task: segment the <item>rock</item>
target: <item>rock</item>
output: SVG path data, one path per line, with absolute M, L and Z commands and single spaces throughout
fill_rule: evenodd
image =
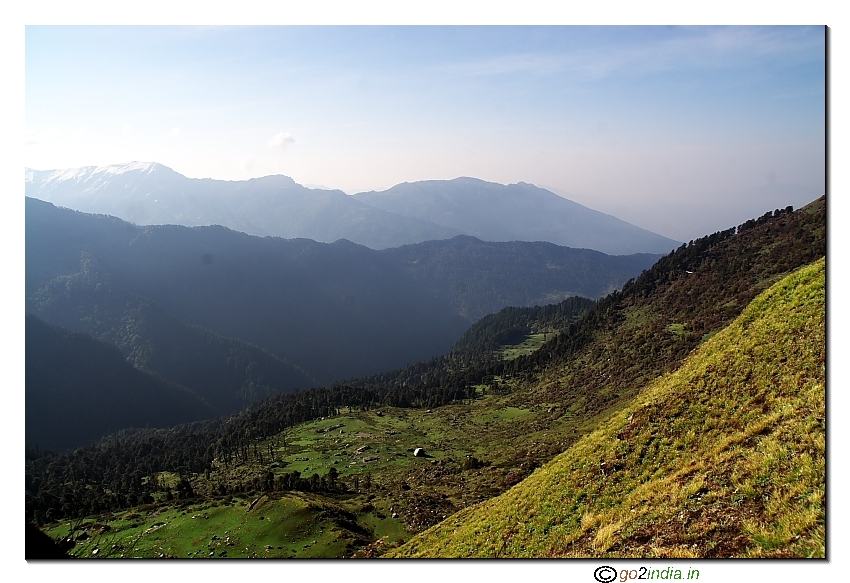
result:
M 416 457 L 424 457 L 426 454 L 424 448 L 418 447 L 414 449 L 413 454 Z

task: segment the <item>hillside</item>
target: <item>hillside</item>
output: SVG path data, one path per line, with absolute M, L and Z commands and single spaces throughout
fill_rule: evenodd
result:
M 436 296 L 449 298 L 453 308 L 471 323 L 506 306 L 519 307 L 554 304 L 570 297 L 600 298 L 621 287 L 624 274 L 638 274 L 653 265 L 660 256 L 646 253 L 627 255 L 607 255 L 598 251 L 566 247 L 544 242 L 485 242 L 470 236 L 458 236 L 449 240 L 431 241 L 385 250 L 381 253 L 400 265 L 404 273 L 413 279 L 424 290 Z
M 206 382 L 174 376 L 163 344 L 172 335 L 164 329 L 192 325 L 197 342 L 188 352 L 203 353 L 196 328 L 264 350 L 290 367 L 278 390 L 306 389 L 305 377 L 321 384 L 398 367 L 444 353 L 483 309 L 499 310 L 509 302 L 525 305 L 578 293 L 603 294 L 652 265 L 654 256 L 612 257 L 597 252 L 528 243 L 493 244 L 466 238 L 379 252 L 345 241 L 327 245 L 304 239 L 259 238 L 217 227 L 140 227 L 109 217 L 82 214 L 28 198 L 26 209 L 26 309 L 51 322 L 121 345 L 127 356 L 154 351 L 146 366 L 168 378 L 195 388 Z M 240 393 L 243 383 L 261 385 L 256 376 L 234 379 L 231 392 Z M 242 344 L 254 363 L 268 358 Z M 285 373 L 264 372 L 267 385 Z M 149 325 L 133 326 L 143 311 Z M 477 268 L 465 276 L 460 271 L 474 262 Z M 142 301 L 148 310 L 137 309 Z
M 399 184 L 385 191 L 359 193 L 353 196 L 359 201 L 398 215 L 425 220 L 488 241 L 545 241 L 568 247 L 593 249 L 610 254 L 627 254 L 643 252 L 666 253 L 678 246 L 678 242 L 628 223 L 617 218 L 588 208 L 541 188 L 523 182 L 506 185 L 465 177 L 452 180 L 433 180 Z
M 780 281 L 753 301 L 729 327 L 716 334 L 687 359 L 680 369 L 649 384 L 637 399 L 575 445 L 502 496 L 459 512 L 388 555 L 396 557 L 823 557 L 825 551 L 825 263 L 824 259 Z
M 27 310 L 52 324 L 87 334 L 117 347 L 129 363 L 139 369 L 192 390 L 206 403 L 195 415 L 185 416 L 180 421 L 231 414 L 276 393 L 308 388 L 317 383 L 300 369 L 258 347 L 237 339 L 222 336 L 200 327 L 183 323 L 152 301 L 124 290 L 109 271 L 103 271 L 90 253 L 83 251 L 77 272 L 69 268 L 69 274 L 57 277 L 31 292 L 27 299 Z
M 166 427 L 211 416 L 215 411 L 196 394 L 172 383 L 166 383 L 131 366 L 114 346 L 85 335 L 46 324 L 31 314 L 26 315 L 25 373 L 26 416 L 25 423 L 26 444 L 59 451 L 84 446 L 118 430 L 131 427 Z

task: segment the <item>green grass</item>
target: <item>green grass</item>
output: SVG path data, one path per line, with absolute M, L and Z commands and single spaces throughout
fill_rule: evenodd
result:
M 824 259 L 787 277 L 756 298 L 730 326 L 709 339 L 675 372 L 650 383 L 637 398 L 556 459 L 501 496 L 463 510 L 387 554 L 393 557 L 824 557 L 825 333 Z
M 368 512 L 362 513 L 353 529 L 351 519 L 357 506 L 309 494 L 293 493 L 276 497 L 263 495 L 251 498 L 235 499 L 231 503 L 209 502 L 188 505 L 184 508 L 164 507 L 145 512 L 129 511 L 98 522 L 87 521 L 81 526 L 90 536 L 73 547 L 72 554 L 79 557 L 136 557 L 147 558 L 170 557 L 237 558 L 346 557 L 376 536 L 386 536 L 391 541 L 403 540 L 407 535 L 399 521 L 387 517 L 379 518 Z M 67 522 L 47 531 L 53 538 L 67 537 L 72 524 Z M 374 533 L 365 538 L 360 529 Z M 105 529 L 94 524 L 107 525 Z
M 671 323 L 667 328 L 669 332 L 675 336 L 681 336 L 685 331 L 685 326 L 680 323 Z
M 545 342 L 553 337 L 553 333 L 543 333 L 531 334 L 521 343 L 516 345 L 506 346 L 500 351 L 501 357 L 505 360 L 512 360 L 532 353 L 539 349 Z

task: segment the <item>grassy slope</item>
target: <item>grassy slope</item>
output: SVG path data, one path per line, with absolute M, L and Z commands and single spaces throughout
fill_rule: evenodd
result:
M 226 500 L 202 501 L 177 507 L 153 505 L 81 521 L 64 521 L 46 531 L 53 539 L 63 539 L 69 536 L 78 539 L 70 553 L 74 557 L 89 558 L 321 558 L 350 556 L 354 551 L 378 536 L 393 543 L 407 535 L 393 519 L 363 509 L 363 503 L 331 500 L 325 497 L 297 492 L 270 496 L 263 495 Z
M 824 259 L 786 278 L 755 299 L 734 323 L 708 340 L 675 372 L 652 382 L 630 406 L 619 412 L 584 439 L 502 496 L 466 509 L 411 540 L 388 556 L 475 557 L 513 556 L 632 557 L 824 556 L 825 332 Z

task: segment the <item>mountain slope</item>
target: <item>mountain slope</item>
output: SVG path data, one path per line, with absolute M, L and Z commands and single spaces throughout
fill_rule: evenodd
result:
M 680 369 L 651 383 L 630 406 L 614 415 L 597 430 L 502 496 L 462 511 L 409 542 L 390 556 L 481 557 L 505 556 L 636 557 L 825 556 L 825 260 L 821 260 L 784 279 L 754 300 L 730 326 L 719 333 L 689 357 Z
M 364 204 L 338 190 L 307 189 L 285 176 L 271 176 L 243 181 L 227 181 L 188 178 L 160 164 L 132 162 L 113 166 L 41 171 L 27 170 L 25 195 L 84 212 L 112 215 L 139 225 L 176 224 L 187 226 L 221 225 L 252 235 L 291 238 L 303 237 L 323 242 L 345 239 L 377 249 L 434 239 L 450 238 L 461 232 L 415 218 L 396 215 Z
M 58 451 L 83 446 L 108 434 L 127 427 L 168 427 L 183 422 L 206 418 L 213 414 L 212 408 L 194 393 L 172 383 L 167 383 L 136 369 L 126 361 L 115 347 L 80 333 L 75 333 L 45 323 L 28 313 L 26 319 L 26 421 L 26 443 Z
M 449 298 L 453 307 L 470 322 L 508 306 L 528 306 L 552 304 L 577 295 L 592 298 L 602 297 L 620 287 L 629 274 L 637 275 L 654 264 L 660 256 L 651 254 L 612 256 L 588 249 L 575 249 L 544 242 L 485 242 L 469 236 L 458 236 L 449 240 L 431 241 L 385 250 L 380 252 L 400 265 L 404 273 L 413 279 L 420 288 L 435 296 Z
M 92 257 L 85 257 L 78 273 L 57 277 L 30 295 L 27 302 L 28 310 L 45 320 L 68 329 L 88 334 L 118 347 L 129 362 L 140 369 L 190 389 L 212 406 L 207 415 L 228 415 L 270 395 L 312 387 L 317 383 L 298 368 L 251 344 L 232 338 L 223 337 L 203 328 L 184 324 L 150 300 L 122 290 L 109 274 L 101 271 Z
M 605 293 L 652 264 L 654 256 L 610 257 L 596 252 L 529 243 L 492 244 L 463 238 L 396 250 L 376 251 L 344 241 L 328 245 L 302 239 L 257 238 L 220 227 L 140 227 L 109 217 L 86 215 L 29 198 L 26 202 L 26 277 L 27 309 L 57 324 L 119 343 L 115 330 L 124 329 L 128 302 L 135 304 L 142 298 L 156 305 L 178 321 L 257 346 L 300 368 L 319 383 L 391 369 L 445 352 L 482 309 L 498 310 L 509 302 L 523 304 L 557 300 L 574 293 Z M 460 279 L 458 272 L 475 263 L 474 274 Z M 472 298 L 479 312 L 467 308 Z M 101 301 L 115 304 L 108 311 Z
M 378 208 L 404 216 L 426 220 L 489 241 L 546 241 L 568 247 L 594 249 L 608 254 L 655 253 L 666 253 L 678 246 L 678 242 L 635 226 L 616 218 L 585 207 L 548 191 L 526 183 L 503 185 L 472 178 L 459 178 L 452 180 L 434 180 L 400 184 L 381 192 L 371 191 L 354 195 L 357 200 Z

